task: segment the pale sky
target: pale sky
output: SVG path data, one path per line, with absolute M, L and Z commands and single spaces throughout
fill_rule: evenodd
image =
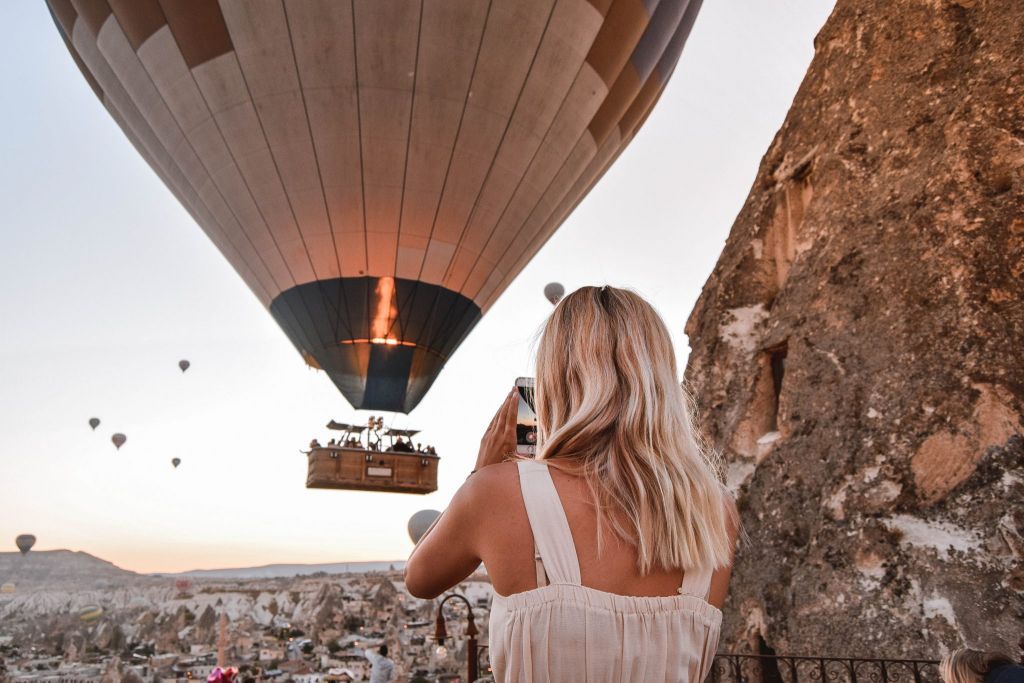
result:
M 688 350 L 683 326 L 754 178 L 761 157 L 781 124 L 813 54 L 812 40 L 834 5 L 833 0 L 707 0 L 662 100 L 629 148 L 462 344 L 418 408 L 409 416 L 396 415 L 393 425 L 420 428 L 441 456 L 438 492 L 425 496 L 305 490 L 305 459 L 298 451 L 314 436 L 325 439 L 328 419 L 362 421 L 323 374 L 308 369 L 269 314 L 125 138 L 76 69 L 42 2 L 0 2 L 0 88 L 5 94 L 0 120 L 0 420 L 0 551 L 13 550 L 17 533 L 35 533 L 39 549 L 80 549 L 141 573 L 262 564 L 404 559 L 411 549 L 405 522 L 419 508 L 442 509 L 473 466 L 481 432 L 517 376 L 531 374 L 531 343 L 550 308 L 541 291 L 547 281 L 560 280 L 570 290 L 589 283 L 634 287 L 658 308 L 673 333 L 682 367 Z M 118 452 L 109 440 L 114 431 L 127 433 L 128 443 Z M 193 364 L 184 376 L 176 365 L 182 357 Z M 103 421 L 94 433 L 86 422 L 94 415 Z

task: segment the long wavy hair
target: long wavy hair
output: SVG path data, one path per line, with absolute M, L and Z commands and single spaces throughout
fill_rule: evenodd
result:
M 944 683 L 981 683 L 991 670 L 1000 666 L 1011 665 L 1015 663 L 1009 655 L 999 652 L 992 652 L 963 648 L 959 648 L 946 655 L 940 663 L 940 675 Z
M 602 548 L 601 529 L 607 524 L 621 539 L 636 545 L 640 574 L 649 574 L 656 566 L 666 570 L 726 566 L 731 560 L 728 493 L 721 481 L 717 458 L 703 443 L 691 420 L 690 400 L 679 379 L 675 354 L 666 325 L 651 305 L 632 291 L 608 287 L 583 287 L 562 299 L 543 328 L 537 347 L 535 400 L 538 423 L 538 458 L 584 477 L 598 506 L 598 549 Z

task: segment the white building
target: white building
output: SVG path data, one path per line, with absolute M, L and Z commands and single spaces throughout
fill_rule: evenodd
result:
M 261 647 L 259 653 L 259 662 L 267 662 L 275 660 L 282 660 L 285 656 L 285 652 L 283 648 L 279 647 Z

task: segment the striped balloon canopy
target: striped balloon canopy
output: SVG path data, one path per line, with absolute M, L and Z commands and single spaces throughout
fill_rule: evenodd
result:
M 80 70 L 116 123 L 270 312 L 309 365 L 324 370 L 355 408 L 407 412 L 416 406 L 463 339 L 629 143 L 656 103 L 673 71 L 702 2 L 696 0 L 47 0 L 56 24 Z
M 82 622 L 89 623 L 97 621 L 104 613 L 103 608 L 97 605 L 89 605 L 81 609 L 78 614 L 79 618 Z

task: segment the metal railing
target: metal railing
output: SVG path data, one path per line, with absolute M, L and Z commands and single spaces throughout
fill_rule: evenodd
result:
M 939 660 L 819 657 L 720 653 L 715 658 L 707 680 L 711 683 L 939 683 Z
M 939 660 L 822 657 L 720 653 L 716 655 L 706 681 L 710 683 L 940 683 Z M 478 651 L 478 667 L 481 678 L 490 675 L 487 645 L 482 645 Z

